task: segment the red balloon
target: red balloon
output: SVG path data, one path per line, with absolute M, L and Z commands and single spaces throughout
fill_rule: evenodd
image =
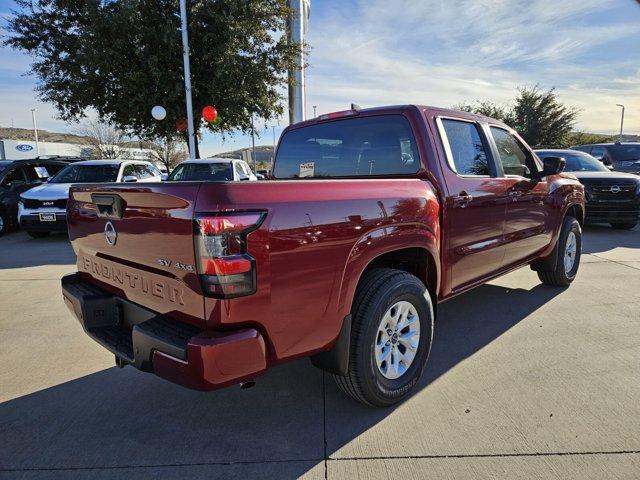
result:
M 188 127 L 188 123 L 186 118 L 183 117 L 176 122 L 176 130 L 180 132 L 184 132 L 186 131 Z
M 206 122 L 213 122 L 217 119 L 218 113 L 215 107 L 211 106 L 205 106 L 202 111 L 202 116 Z

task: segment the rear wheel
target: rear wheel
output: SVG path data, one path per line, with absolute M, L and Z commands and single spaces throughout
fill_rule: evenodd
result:
M 424 284 L 416 277 L 403 271 L 382 268 L 368 271 L 361 281 L 354 299 L 349 365 L 348 374 L 344 376 L 333 375 L 337 384 L 346 393 L 362 403 L 374 406 L 389 406 L 405 398 L 417 383 L 424 369 L 431 348 L 434 315 L 430 296 Z
M 50 235 L 51 232 L 45 231 L 27 231 L 27 233 L 30 237 L 35 238 L 44 238 Z
M 580 264 L 582 240 L 582 233 L 580 225 L 576 219 L 572 217 L 565 217 L 558 241 L 556 262 L 553 270 L 547 271 L 538 271 L 538 276 L 543 283 L 548 285 L 564 287 L 569 286 L 576 276 Z
M 629 230 L 635 228 L 639 222 L 635 221 L 637 222 L 622 222 L 624 223 L 615 222 L 611 223 L 611 225 L 614 229 L 618 229 Z

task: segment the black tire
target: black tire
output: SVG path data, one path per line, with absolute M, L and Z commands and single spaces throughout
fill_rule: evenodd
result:
M 580 225 L 576 219 L 572 217 L 565 217 L 563 223 L 559 237 L 557 247 L 557 257 L 553 270 L 547 271 L 538 271 L 539 279 L 546 285 L 561 287 L 566 287 L 570 285 L 576 277 L 580 262 L 582 242 L 582 231 Z M 565 254 L 567 247 L 567 241 L 571 233 L 575 234 L 575 239 L 577 244 L 576 249 L 575 256 L 572 268 L 567 272 L 565 268 Z
M 416 277 L 406 272 L 387 268 L 379 268 L 367 272 L 361 280 L 355 295 L 352 310 L 352 325 L 348 372 L 346 376 L 333 375 L 339 388 L 356 400 L 367 405 L 381 407 L 389 406 L 404 399 L 416 385 L 423 372 L 430 352 L 433 335 L 434 312 L 430 296 L 424 284 Z M 403 301 L 410 302 L 417 314 L 420 327 L 420 334 L 415 356 L 405 372 L 395 379 L 386 378 L 378 367 L 374 357 L 379 325 L 385 313 L 397 303 Z
M 44 238 L 49 236 L 51 232 L 47 231 L 27 231 L 27 233 L 30 237 L 35 238 Z
M 9 228 L 8 219 L 4 212 L 0 212 L 0 236 L 2 236 Z
M 630 230 L 636 227 L 638 223 L 637 221 L 635 222 L 628 222 L 622 223 L 614 222 L 616 223 L 611 223 L 611 226 L 615 229 L 626 230 Z

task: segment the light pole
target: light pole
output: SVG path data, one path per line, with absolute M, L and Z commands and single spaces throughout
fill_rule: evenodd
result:
M 35 109 L 31 109 L 32 116 L 32 120 L 35 138 L 36 148 L 36 156 L 39 157 L 40 155 L 39 143 L 36 119 L 35 115 L 36 109 L 34 108 Z
M 315 119 L 316 115 L 316 111 L 317 107 L 315 104 L 313 107 L 313 116 Z
M 615 104 L 620 107 L 621 107 L 622 110 L 621 117 L 620 131 L 619 142 L 622 142 L 623 130 L 624 115 L 625 111 L 625 106 L 621 104 Z
M 189 155 L 191 160 L 195 159 L 195 139 L 193 113 L 191 89 L 190 67 L 189 54 L 188 32 L 186 0 L 180 0 L 181 29 L 182 33 L 183 53 L 184 72 L 185 94 L 187 114 L 188 139 L 189 149 Z

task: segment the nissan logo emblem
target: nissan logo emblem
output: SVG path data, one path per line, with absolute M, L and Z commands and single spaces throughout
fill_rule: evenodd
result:
M 617 185 L 613 185 L 610 189 L 611 193 L 619 193 L 621 190 L 621 188 Z
M 106 241 L 108 245 L 114 246 L 117 240 L 117 233 L 114 226 L 109 220 L 105 225 L 104 232 Z

